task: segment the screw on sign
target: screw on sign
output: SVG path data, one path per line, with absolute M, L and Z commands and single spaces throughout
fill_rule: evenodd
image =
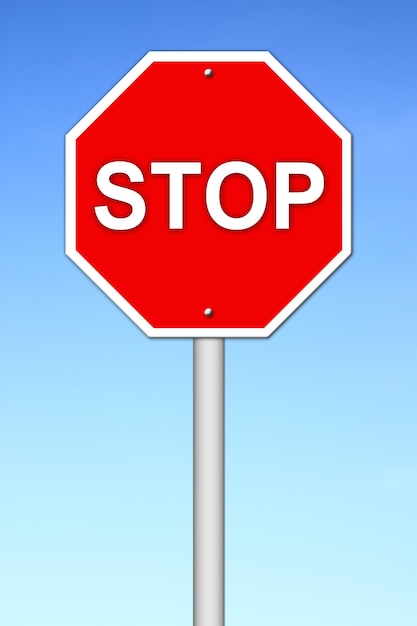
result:
M 221 626 L 224 622 L 224 448 L 223 443 L 224 337 L 268 337 L 351 255 L 351 137 L 347 130 L 268 52 L 149 52 L 66 136 L 66 253 L 149 337 L 194 337 L 194 626 Z

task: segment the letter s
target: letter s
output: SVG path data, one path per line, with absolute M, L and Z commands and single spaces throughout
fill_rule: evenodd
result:
M 102 166 L 98 172 L 97 177 L 97 185 L 102 194 L 109 198 L 130 204 L 132 209 L 130 215 L 123 217 L 116 217 L 111 214 L 107 205 L 94 206 L 96 216 L 102 225 L 109 229 L 119 231 L 132 229 L 136 227 L 143 221 L 146 211 L 146 206 L 144 200 L 140 194 L 134 190 L 123 187 L 115 184 L 109 180 L 112 175 L 117 173 L 126 174 L 131 182 L 143 182 L 144 178 L 141 170 L 135 164 L 125 161 L 113 161 Z

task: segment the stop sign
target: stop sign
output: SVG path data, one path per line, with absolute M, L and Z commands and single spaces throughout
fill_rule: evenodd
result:
M 268 52 L 149 52 L 66 136 L 66 253 L 147 335 L 154 337 L 268 337 L 351 254 L 351 145 L 349 132 Z

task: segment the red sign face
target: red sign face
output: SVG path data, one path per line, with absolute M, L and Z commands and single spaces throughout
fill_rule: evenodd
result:
M 268 52 L 159 52 L 146 55 L 67 135 L 67 255 L 149 336 L 163 337 L 268 336 L 351 254 L 351 173 L 350 134 Z

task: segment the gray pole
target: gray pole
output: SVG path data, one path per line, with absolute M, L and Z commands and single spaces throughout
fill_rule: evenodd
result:
M 193 626 L 224 626 L 224 339 L 216 338 L 195 338 L 193 342 L 194 352 L 194 479 L 193 491 L 194 535 Z

